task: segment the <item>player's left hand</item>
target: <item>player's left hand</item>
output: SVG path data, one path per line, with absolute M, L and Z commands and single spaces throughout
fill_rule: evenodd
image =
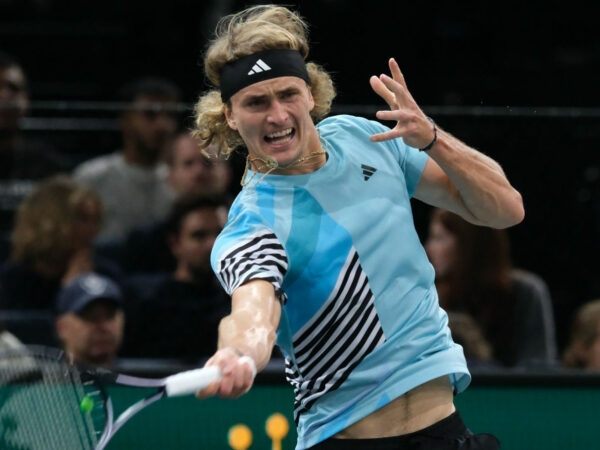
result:
M 376 113 L 377 119 L 397 122 L 394 128 L 387 132 L 371 135 L 371 141 L 379 142 L 401 137 L 407 145 L 417 148 L 424 148 L 432 141 L 434 136 L 433 125 L 417 104 L 408 90 L 402 73 L 395 59 L 391 58 L 388 63 L 392 77 L 385 74 L 370 77 L 370 83 L 373 90 L 386 101 L 391 110 L 381 110 Z

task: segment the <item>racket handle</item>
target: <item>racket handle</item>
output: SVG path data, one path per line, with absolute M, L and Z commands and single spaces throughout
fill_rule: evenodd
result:
M 211 382 L 218 381 L 221 377 L 221 372 L 218 366 L 211 366 L 207 367 L 181 372 L 168 377 L 165 380 L 165 390 L 166 396 L 178 396 L 192 394 L 207 387 Z

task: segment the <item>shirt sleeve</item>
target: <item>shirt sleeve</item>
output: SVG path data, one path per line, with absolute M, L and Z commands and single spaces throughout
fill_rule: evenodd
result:
M 288 261 L 286 253 L 281 243 L 275 234 L 268 228 L 248 220 L 231 220 L 218 238 L 213 249 L 211 261 L 213 269 L 226 292 L 230 295 L 240 286 L 252 280 L 261 279 L 271 282 L 277 293 L 281 293 L 281 286 L 288 267 Z
M 418 151 L 420 150 L 408 146 L 402 142 L 402 144 L 405 148 L 405 152 L 404 165 L 403 169 L 405 174 L 406 183 L 409 195 L 412 197 L 417 186 L 420 180 L 426 164 L 429 158 L 426 152 Z
M 402 138 L 397 138 L 382 142 L 386 146 L 393 152 L 404 174 L 408 193 L 411 198 L 421 178 L 424 169 L 429 157 L 426 152 L 419 151 L 418 149 L 411 147 L 405 144 Z M 371 134 L 380 133 L 386 131 L 390 131 L 388 127 L 376 121 L 368 121 Z

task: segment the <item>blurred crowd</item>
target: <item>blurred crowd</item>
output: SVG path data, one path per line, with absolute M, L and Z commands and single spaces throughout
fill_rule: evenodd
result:
M 169 80 L 153 77 L 140 78 L 122 87 L 117 98 L 124 105 L 117 118 L 121 141 L 119 146 L 73 166 L 46 142 L 34 142 L 19 126 L 28 112 L 29 94 L 26 75 L 16 58 L 0 53 L 0 136 L 1 182 L 3 203 L 0 279 L 0 319 L 4 325 L 3 343 L 60 345 L 77 360 L 110 367 L 117 357 L 161 358 L 196 361 L 215 351 L 219 320 L 229 312 L 229 300 L 219 285 L 210 267 L 210 254 L 214 240 L 225 223 L 233 192 L 233 172 L 230 162 L 210 158 L 210 151 L 201 154 L 177 108 L 182 100 L 179 87 Z
M 0 348 L 32 344 L 61 346 L 77 361 L 110 367 L 119 358 L 162 358 L 194 363 L 215 352 L 219 322 L 229 311 L 229 301 L 209 266 L 212 244 L 226 222 L 228 210 L 239 186 L 233 163 L 211 157 L 211 148 L 204 154 L 188 131 L 178 106 L 183 101 L 180 88 L 169 80 L 149 76 L 124 85 L 115 98 L 124 105 L 117 116 L 121 144 L 73 166 L 61 151 L 44 140 L 34 140 L 20 127 L 30 103 L 27 76 L 17 59 L 0 51 L 0 323 Z M 435 272 L 440 304 L 447 311 L 453 338 L 462 345 L 471 368 L 555 369 L 560 368 L 600 370 L 600 300 L 592 300 L 574 313 L 567 345 L 558 345 L 552 297 L 547 282 L 535 273 L 513 266 L 507 232 L 471 225 L 450 212 L 432 209 L 425 246 Z

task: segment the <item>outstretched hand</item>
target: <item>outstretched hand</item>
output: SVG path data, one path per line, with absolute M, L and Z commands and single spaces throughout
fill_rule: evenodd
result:
M 419 107 L 408 90 L 402 73 L 395 59 L 391 57 L 389 64 L 391 76 L 385 74 L 370 77 L 370 83 L 373 90 L 386 101 L 391 110 L 381 110 L 376 113 L 376 117 L 381 120 L 396 121 L 396 126 L 389 131 L 370 136 L 372 141 L 379 142 L 401 137 L 407 145 L 417 148 L 425 148 L 433 139 L 434 135 L 433 126 L 431 122 Z

